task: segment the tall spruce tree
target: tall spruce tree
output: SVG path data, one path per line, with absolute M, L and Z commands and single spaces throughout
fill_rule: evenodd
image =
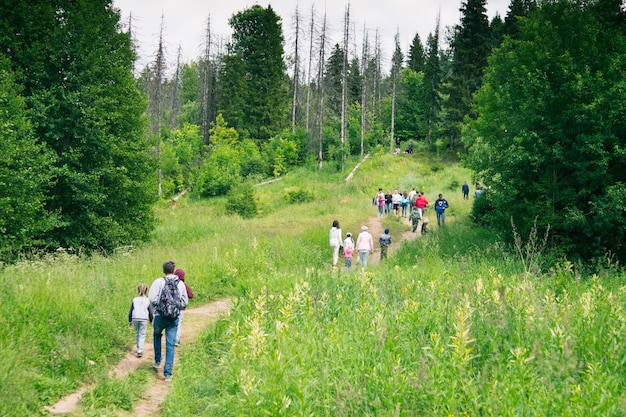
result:
M 220 100 L 220 107 L 227 122 L 245 137 L 264 142 L 275 135 L 288 125 L 289 101 L 289 88 L 284 57 L 283 38 L 281 19 L 270 6 L 264 8 L 257 4 L 245 10 L 235 14 L 230 18 L 229 23 L 233 30 L 232 40 L 228 47 L 228 52 L 223 63 L 223 70 L 220 79 L 222 84 Z
M 5 52 L 17 74 L 17 81 L 24 86 L 23 95 L 31 112 L 35 134 L 55 154 L 56 160 L 53 170 L 55 185 L 50 192 L 47 207 L 48 213 L 58 213 L 61 223 L 42 237 L 47 246 L 59 247 L 110 249 L 148 239 L 154 223 L 152 208 L 156 193 L 149 191 L 154 189 L 154 166 L 149 159 L 143 132 L 146 103 L 138 92 L 132 73 L 134 57 L 129 34 L 118 31 L 120 16 L 109 0 L 38 0 L 18 2 L 2 0 L 0 6 L 3 11 L 0 17 L 0 49 Z
M 425 139 L 427 144 L 431 145 L 431 139 L 435 130 L 438 125 L 441 109 L 441 101 L 442 72 L 439 47 L 439 39 L 440 27 L 438 18 L 436 28 L 434 33 L 429 34 L 427 41 L 427 48 L 426 61 L 424 73 L 424 99 L 426 130 Z
M 419 33 L 416 33 L 411 44 L 409 48 L 408 57 L 407 67 L 416 72 L 422 72 L 425 68 L 425 51 L 420 38 Z
M 452 150 L 456 146 L 460 136 L 461 128 L 464 118 L 470 114 L 473 95 L 482 84 L 483 71 L 487 65 L 487 59 L 491 50 L 491 36 L 489 22 L 486 13 L 486 0 L 465 0 L 460 10 L 462 14 L 460 25 L 456 27 L 451 46 L 453 50 L 452 71 L 448 87 L 448 99 L 446 105 L 446 109 L 449 117 L 447 123 L 449 146 Z

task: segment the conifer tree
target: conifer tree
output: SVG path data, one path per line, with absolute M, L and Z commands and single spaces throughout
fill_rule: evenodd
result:
M 449 146 L 453 150 L 459 139 L 462 124 L 465 117 L 470 114 L 473 95 L 482 84 L 483 71 L 487 65 L 487 59 L 491 50 L 491 34 L 485 6 L 487 0 L 467 0 L 462 3 L 461 11 L 462 15 L 460 24 L 456 27 L 452 43 L 453 56 L 450 81 L 448 87 L 448 97 L 446 108 L 449 118 L 447 122 Z
M 47 196 L 47 212 L 59 215 L 59 225 L 41 237 L 41 244 L 54 248 L 62 247 L 111 250 L 118 246 L 147 240 L 154 224 L 152 206 L 156 196 L 154 166 L 150 161 L 144 135 L 143 115 L 147 106 L 136 86 L 132 72 L 134 57 L 129 34 L 119 32 L 120 17 L 110 0 L 79 1 L 61 0 L 38 0 L 18 2 L 2 0 L 0 4 L 0 49 L 5 52 L 17 74 L 17 82 L 25 86 L 22 93 L 30 110 L 35 134 L 55 155 L 54 172 L 55 185 Z
M 422 72 L 425 68 L 425 52 L 420 37 L 418 33 L 416 33 L 411 44 L 409 49 L 407 67 L 416 72 Z

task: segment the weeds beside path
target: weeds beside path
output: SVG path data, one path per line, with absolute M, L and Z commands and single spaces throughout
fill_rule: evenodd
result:
M 176 364 L 179 360 L 179 355 L 184 353 L 184 345 L 197 339 L 200 334 L 207 326 L 216 321 L 219 317 L 228 314 L 233 305 L 230 299 L 221 299 L 200 307 L 186 310 L 183 323 L 183 330 L 181 336 L 182 347 L 176 348 L 174 374 L 176 370 Z M 155 376 L 155 383 L 148 384 L 140 402 L 133 408 L 132 415 L 136 417 L 155 417 L 159 415 L 159 405 L 166 398 L 169 388 L 169 384 L 164 382 L 162 371 Z M 152 332 L 149 328 L 143 358 L 137 358 L 133 348 L 109 373 L 111 378 L 123 378 L 129 374 L 136 371 L 144 364 L 153 362 L 153 355 Z M 45 409 L 52 414 L 62 414 L 73 415 L 83 394 L 92 388 L 88 386 L 79 389 L 75 392 L 65 397 L 55 404 Z

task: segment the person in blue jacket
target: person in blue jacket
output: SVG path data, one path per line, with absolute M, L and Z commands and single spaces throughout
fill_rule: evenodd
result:
M 435 201 L 434 206 L 436 213 L 438 226 L 440 226 L 445 223 L 445 210 L 448 208 L 448 204 L 447 200 L 443 198 L 442 194 L 440 193 L 437 200 Z

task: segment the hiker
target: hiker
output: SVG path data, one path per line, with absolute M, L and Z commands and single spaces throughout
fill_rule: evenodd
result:
M 183 269 L 177 268 L 174 273 L 179 279 L 179 280 L 183 282 L 185 286 L 188 299 L 193 299 L 194 295 L 192 291 L 188 285 L 185 280 L 185 273 Z M 183 318 L 186 306 L 180 309 L 177 325 L 177 329 L 175 347 L 180 345 Z
M 351 269 L 352 261 L 354 253 L 354 246 L 355 248 L 354 242 L 352 238 L 352 235 L 349 231 L 346 235 L 346 238 L 343 243 L 344 251 L 344 268 L 347 272 Z
M 388 191 L 384 194 L 385 202 L 385 214 L 389 215 L 391 214 L 392 206 L 392 198 L 393 198 L 392 194 L 390 190 L 386 190 Z
M 411 212 L 414 210 L 415 200 L 417 198 L 418 194 L 415 187 L 413 187 L 411 191 L 410 191 L 408 195 L 409 199 L 409 211 Z
M 412 225 L 412 232 L 415 233 L 419 226 L 419 224 L 422 218 L 420 214 L 419 210 L 415 209 L 410 213 L 410 217 Z
M 462 187 L 463 198 L 464 200 L 468 200 L 469 198 L 469 193 L 470 189 L 468 184 L 467 181 L 465 181 Z
M 153 318 L 152 306 L 148 297 L 148 287 L 145 283 L 138 284 L 137 291 L 138 295 L 132 299 L 128 315 L 129 327 L 134 327 L 136 344 L 136 354 L 138 358 L 142 357 L 144 348 L 145 340 L 147 332 L 148 322 L 152 324 Z
M 393 194 L 392 197 L 392 204 L 395 217 L 399 217 L 399 211 L 402 199 L 402 195 L 398 189 L 396 189 Z
M 358 262 L 362 268 L 366 268 L 369 254 L 374 251 L 374 245 L 373 238 L 369 232 L 367 226 L 362 226 L 361 231 L 358 236 L 355 249 L 358 254 Z
M 410 200 L 407 192 L 405 191 L 404 191 L 401 198 L 401 204 L 402 214 L 401 214 L 403 218 L 406 217 L 407 211 L 407 209 L 409 205 Z
M 335 268 L 338 261 L 339 251 L 342 246 L 342 232 L 338 220 L 334 220 L 331 228 L 329 234 L 329 238 L 330 246 L 332 250 L 332 267 Z
M 381 187 L 378 191 L 373 201 L 377 208 L 378 212 L 378 218 L 381 218 L 383 214 L 383 209 L 385 205 L 385 197 Z
M 435 201 L 434 206 L 436 213 L 438 227 L 444 224 L 445 222 L 445 211 L 448 207 L 448 203 L 446 199 L 444 199 L 441 193 L 440 193 L 437 200 Z
M 156 371 L 160 368 L 162 356 L 162 343 L 161 343 L 163 332 L 165 332 L 165 365 L 163 370 L 163 374 L 166 382 L 171 381 L 173 368 L 177 327 L 178 317 L 179 314 L 174 313 L 175 317 L 164 317 L 161 312 L 167 291 L 162 290 L 172 288 L 177 289 L 179 299 L 170 301 L 177 304 L 178 309 L 188 306 L 188 298 L 184 282 L 180 281 L 178 277 L 174 275 L 175 265 L 174 261 L 168 260 L 163 263 L 163 272 L 166 276 L 155 279 L 150 288 L 148 296 L 155 310 L 154 321 L 153 341 L 154 345 L 154 360 L 153 367 Z
M 427 207 L 429 203 L 424 194 L 424 192 L 420 192 L 418 197 L 416 199 L 414 204 L 420 214 L 420 217 L 424 218 L 424 211 L 426 207 Z
M 386 259 L 387 257 L 387 252 L 388 248 L 392 242 L 391 236 L 389 234 L 389 229 L 385 227 L 384 232 L 381 236 L 380 235 L 379 242 L 381 249 L 381 260 Z

